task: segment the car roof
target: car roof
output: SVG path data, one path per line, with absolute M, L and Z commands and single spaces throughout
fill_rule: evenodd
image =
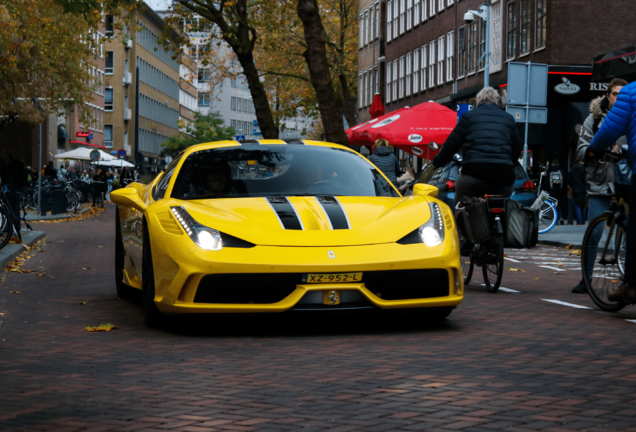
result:
M 259 140 L 242 140 L 238 141 L 234 140 L 229 140 L 213 142 L 203 143 L 192 146 L 183 151 L 182 156 L 186 156 L 199 151 L 219 148 L 247 146 L 268 145 L 291 145 L 329 147 L 347 150 L 353 152 L 350 148 L 342 145 L 323 141 L 307 140 L 301 140 L 297 139 L 291 140 L 269 139 L 261 139 Z

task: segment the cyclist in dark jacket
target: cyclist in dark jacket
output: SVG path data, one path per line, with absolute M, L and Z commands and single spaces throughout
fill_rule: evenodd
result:
M 389 145 L 388 141 L 384 139 L 377 139 L 375 145 L 374 154 L 368 157 L 368 160 L 372 162 L 377 168 L 381 170 L 384 174 L 393 184 L 396 188 L 398 187 L 397 178 L 400 173 L 398 160 L 388 147 Z
M 477 107 L 463 115 L 457 125 L 444 143 L 440 152 L 433 160 L 433 165 L 437 168 L 444 166 L 452 160 L 453 156 L 461 150 L 463 159 L 461 173 L 456 182 L 455 202 L 459 202 L 463 196 L 478 197 L 488 194 L 511 196 L 515 182 L 514 163 L 519 158 L 522 146 L 514 118 L 500 108 L 500 97 L 496 90 L 488 86 L 477 94 Z

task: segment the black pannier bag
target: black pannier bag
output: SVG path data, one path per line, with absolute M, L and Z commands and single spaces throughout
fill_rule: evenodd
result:
M 538 240 L 538 228 L 539 216 L 538 212 L 523 206 L 516 201 L 508 199 L 506 203 L 504 222 L 504 246 L 510 248 L 522 249 L 535 247 Z
M 460 233 L 464 234 L 471 242 L 476 243 L 489 239 L 493 234 L 493 228 L 489 220 L 488 211 L 485 201 L 481 198 L 469 197 L 463 197 L 457 205 L 455 214 Z

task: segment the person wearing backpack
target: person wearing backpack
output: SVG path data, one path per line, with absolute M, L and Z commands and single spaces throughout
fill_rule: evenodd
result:
M 608 93 L 604 96 L 593 100 L 590 105 L 590 114 L 581 129 L 577 150 L 577 159 L 585 160 L 587 190 L 589 199 L 588 206 L 588 220 L 591 221 L 609 209 L 614 191 L 614 168 L 616 159 L 609 154 L 599 153 L 597 157 L 591 158 L 586 158 L 586 154 L 594 138 L 604 123 L 606 118 L 616 102 L 617 98 L 623 87 L 627 85 L 626 80 L 615 78 L 608 85 Z M 595 231 L 590 241 L 594 246 L 590 256 L 596 256 L 596 247 L 602 235 L 602 231 Z M 572 292 L 578 294 L 587 294 L 587 289 L 582 278 L 577 286 L 573 288 Z M 617 141 L 621 144 L 627 140 L 623 137 L 619 137 L 610 144 L 614 145 Z
M 627 153 L 632 173 L 629 201 L 632 203 L 636 202 L 636 178 L 633 174 L 636 170 L 636 82 L 624 87 L 618 94 L 614 105 L 592 142 L 587 152 L 587 157 L 597 157 L 616 142 L 621 136 L 629 137 Z M 636 210 L 629 212 L 626 236 L 625 273 L 623 282 L 618 288 L 608 293 L 608 300 L 613 301 L 620 301 L 628 304 L 636 301 Z M 594 253 L 592 260 L 597 255 Z

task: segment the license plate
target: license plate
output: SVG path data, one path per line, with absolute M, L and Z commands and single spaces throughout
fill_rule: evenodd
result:
M 353 282 L 358 282 L 362 281 L 362 272 L 358 272 L 356 273 L 344 273 L 322 274 L 303 274 L 302 283 L 330 283 Z

